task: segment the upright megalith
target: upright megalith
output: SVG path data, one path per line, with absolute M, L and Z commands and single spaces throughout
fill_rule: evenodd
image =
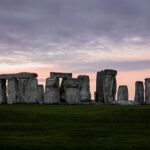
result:
M 52 78 L 48 78 L 46 79 L 45 92 L 44 99 L 44 103 L 48 104 L 59 103 L 60 102 L 60 98 L 59 83 L 59 78 L 54 78 L 56 77 Z
M 42 85 L 38 85 L 38 87 L 39 91 L 38 89 L 39 94 L 38 103 L 42 104 L 43 102 L 44 104 L 44 86 Z
M 27 82 L 26 86 L 25 99 L 25 103 L 30 103 L 35 104 L 33 103 L 38 103 L 39 96 L 39 92 L 38 81 L 36 78 L 30 78 L 32 79 L 28 79 Z
M 142 81 L 136 81 L 135 86 L 135 95 L 134 100 L 135 102 L 140 104 L 144 104 L 144 86 Z
M 7 103 L 6 89 L 6 80 L 4 79 L 0 79 L 0 104 Z
M 129 98 L 128 91 L 128 87 L 125 85 L 121 85 L 120 87 L 119 85 L 118 91 L 117 100 L 120 101 L 128 101 L 128 96 Z
M 81 101 L 90 100 L 91 100 L 90 85 L 89 76 L 83 75 L 79 75 L 78 77 L 80 88 L 79 86 L 80 91 Z
M 115 100 L 116 92 L 117 84 L 116 79 L 117 71 L 115 70 L 105 70 L 103 71 L 104 70 L 97 72 L 96 87 L 96 101 L 102 103 L 113 103 Z
M 72 73 L 68 73 L 56 72 L 50 72 L 50 78 L 55 78 L 59 79 L 57 80 L 62 79 L 62 81 L 59 88 L 60 88 L 60 101 L 64 103 L 65 101 L 66 103 L 66 82 L 68 79 L 72 79 Z
M 4 93 L 8 93 L 8 99 L 5 103 L 11 104 L 14 103 L 36 103 L 38 98 L 38 82 L 36 77 L 39 76 L 35 73 L 21 72 L 22 73 L 12 74 L 1 74 L 0 76 L 0 80 L 1 80 L 3 84 L 1 85 L 3 86 L 1 91 L 5 91 Z M 6 92 L 6 80 L 8 80 L 8 91 Z M 5 95 L 2 97 L 6 97 L 6 94 L 2 94 Z M 5 99 L 7 98 L 2 98 Z
M 8 79 L 8 90 L 7 94 L 8 92 L 7 103 L 10 104 L 17 103 L 18 99 L 18 80 L 15 78 L 11 78 L 13 79 Z
M 79 80 L 75 78 L 71 78 L 73 79 L 68 79 L 66 82 L 66 86 L 65 84 L 66 90 L 65 88 L 66 96 L 66 102 L 69 104 L 79 104 L 80 100 L 80 92 L 79 87 L 80 83 L 79 85 Z
M 32 103 L 37 103 L 39 95 L 38 94 L 38 81 L 36 77 L 37 77 L 37 74 L 33 73 L 19 73 L 18 75 L 17 73 L 18 85 L 18 93 L 19 97 L 18 95 L 19 99 L 18 97 L 17 103 L 29 103 L 34 104 Z
M 145 102 L 146 104 L 150 104 L 150 78 L 146 78 L 145 81 Z

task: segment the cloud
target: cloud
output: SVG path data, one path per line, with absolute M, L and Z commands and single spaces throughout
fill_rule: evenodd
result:
M 146 0 L 94 0 L 42 0 L 0 0 L 0 61 L 0 65 L 10 65 L 27 64 L 48 66 L 49 65 L 58 65 L 67 66 L 68 70 L 72 70 L 77 72 L 83 70 L 88 71 L 106 67 L 116 68 L 121 70 L 144 69 L 148 68 L 149 61 L 150 35 L 149 25 L 150 23 L 150 1 Z M 146 58 L 142 57 L 146 55 Z

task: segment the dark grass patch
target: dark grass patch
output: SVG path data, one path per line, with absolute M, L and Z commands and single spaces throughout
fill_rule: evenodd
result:
M 16 105 L 0 105 L 0 150 L 8 149 L 15 150 L 13 149 L 33 150 L 62 149 L 66 150 L 73 149 L 73 150 L 80 149 L 86 150 L 90 149 L 117 150 L 141 150 L 150 149 L 150 106 L 112 106 L 106 105 L 102 106 L 90 105 L 92 106 L 80 105 Z

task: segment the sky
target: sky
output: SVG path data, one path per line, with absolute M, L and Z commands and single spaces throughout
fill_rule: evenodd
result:
M 118 75 L 117 77 L 118 85 L 128 85 L 129 91 L 130 99 L 134 98 L 135 81 L 139 80 L 143 82 L 145 78 L 150 77 L 150 0 L 0 0 L 0 73 L 12 73 L 24 71 L 39 73 L 39 83 L 44 83 L 49 74 L 51 71 L 62 72 L 72 72 L 75 78 L 79 74 L 85 74 L 90 75 L 91 83 L 91 89 L 92 95 L 95 90 L 95 84 L 96 72 L 105 69 L 114 69 L 118 70 Z

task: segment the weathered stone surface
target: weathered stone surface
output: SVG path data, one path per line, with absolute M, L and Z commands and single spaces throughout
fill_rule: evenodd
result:
M 18 83 L 17 79 L 13 78 L 15 79 L 9 79 L 8 82 L 8 92 L 7 103 L 10 104 L 17 103 L 18 101 Z
M 120 101 L 128 101 L 128 96 L 129 98 L 128 93 L 128 87 L 125 85 L 121 85 L 123 86 L 119 86 L 118 91 L 117 100 Z
M 38 82 L 36 78 L 31 78 L 33 79 L 19 79 L 18 82 L 19 94 L 19 98 L 18 103 L 37 103 L 38 101 L 39 94 L 38 91 L 39 90 L 38 87 Z
M 66 82 L 66 86 L 65 84 L 66 88 L 66 92 L 65 90 L 66 94 L 66 102 L 69 104 L 79 104 L 80 100 L 80 96 L 79 83 L 78 79 L 68 79 Z
M 59 79 L 54 77 L 55 78 L 47 78 L 46 83 L 46 87 L 48 87 L 59 88 Z
M 0 79 L 0 104 L 7 103 L 6 90 L 6 80 L 4 79 Z
M 80 91 L 81 101 L 90 100 L 91 99 L 90 86 L 89 76 L 83 75 L 79 75 L 78 78 L 80 86 Z
M 27 85 L 26 85 L 28 81 L 28 79 L 19 79 L 18 82 L 18 101 L 17 99 L 16 103 L 25 103 L 26 99 L 25 101 L 26 98 L 26 94 L 25 96 L 26 92 L 26 89 Z
M 0 75 L 0 79 L 6 79 L 19 78 L 29 79 L 30 78 L 36 78 L 38 75 L 35 73 L 21 72 L 22 73 L 12 74 L 2 74 Z
M 39 90 L 39 94 L 38 103 L 42 104 L 43 102 L 44 104 L 44 86 L 42 85 L 38 85 Z
M 44 103 L 48 104 L 59 103 L 60 102 L 60 98 L 59 83 L 59 79 L 57 78 L 47 78 L 46 81 L 45 93 L 44 98 Z
M 113 103 L 111 102 L 115 101 L 116 90 L 117 86 L 116 78 L 115 76 L 117 75 L 117 71 L 115 70 L 105 70 L 103 71 L 97 72 L 96 87 L 96 101 L 102 103 Z
M 26 99 L 25 103 L 37 103 L 38 101 L 39 95 L 38 80 L 35 78 L 31 79 L 28 79 L 26 90 Z
M 145 102 L 146 104 L 150 104 L 150 78 L 146 78 L 145 81 Z
M 51 78 L 60 78 L 71 79 L 72 77 L 72 73 L 65 73 L 55 72 L 51 72 L 50 75 Z
M 135 96 L 134 101 L 140 104 L 144 104 L 144 86 L 142 81 L 137 81 L 135 84 Z

